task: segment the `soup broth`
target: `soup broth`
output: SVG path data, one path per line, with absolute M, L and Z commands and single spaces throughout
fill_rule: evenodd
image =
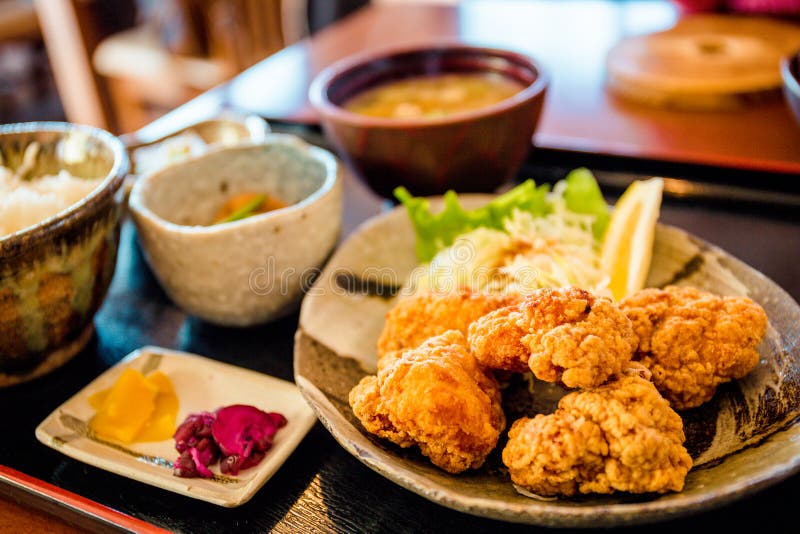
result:
M 509 98 L 524 88 L 522 84 L 498 74 L 470 73 L 449 73 L 440 75 L 414 77 L 393 81 L 367 90 L 355 96 L 345 103 L 343 107 L 352 112 L 375 117 L 403 119 L 418 118 L 435 118 L 485 107 Z

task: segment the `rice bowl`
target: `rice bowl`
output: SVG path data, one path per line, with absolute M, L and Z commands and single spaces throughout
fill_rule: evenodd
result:
M 93 317 L 103 300 L 115 269 L 123 196 L 121 188 L 129 163 L 123 144 L 112 135 L 99 129 L 62 123 L 28 123 L 0 127 L 0 161 L 6 169 L 0 180 L 0 330 L 0 387 L 21 383 L 52 371 L 83 349 L 93 333 Z

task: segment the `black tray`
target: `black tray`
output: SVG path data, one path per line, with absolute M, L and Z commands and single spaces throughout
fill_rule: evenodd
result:
M 152 487 L 73 460 L 37 442 L 33 430 L 51 411 L 124 356 L 143 345 L 156 345 L 196 353 L 292 381 L 292 351 L 297 315 L 257 328 L 235 329 L 217 327 L 187 316 L 165 296 L 143 259 L 132 223 L 123 223 L 116 274 L 105 302 L 95 319 L 96 332 L 86 349 L 62 368 L 33 382 L 0 390 L 1 421 L 0 464 L 16 470 L 158 526 L 181 532 L 378 532 L 532 532 L 533 528 L 473 517 L 438 506 L 394 484 L 368 469 L 342 449 L 318 423 L 271 480 L 245 506 L 227 509 Z M 767 208 L 743 218 L 741 211 L 711 209 L 667 201 L 660 220 L 679 226 L 721 246 L 769 276 L 797 299 L 800 295 L 800 279 L 796 274 L 800 258 L 800 222 L 770 217 Z M 790 519 L 800 496 L 800 478 L 795 477 L 739 503 L 688 518 L 646 527 L 650 531 L 670 532 L 681 529 L 763 528 L 763 518 Z M 0 488 L 0 492 L 52 511 L 52 504 L 42 499 L 21 499 L 19 488 Z M 346 206 L 368 197 L 351 182 L 346 185 Z M 83 514 L 78 518 L 88 530 L 104 524 Z M 344 226 L 353 228 L 352 209 Z

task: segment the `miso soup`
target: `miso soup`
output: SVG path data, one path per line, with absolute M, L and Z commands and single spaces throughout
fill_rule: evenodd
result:
M 447 73 L 438 75 L 413 77 L 389 82 L 364 91 L 345 102 L 343 107 L 352 112 L 375 117 L 403 119 L 423 118 L 435 118 L 485 107 L 506 99 L 524 89 L 524 85 L 499 74 L 471 73 Z

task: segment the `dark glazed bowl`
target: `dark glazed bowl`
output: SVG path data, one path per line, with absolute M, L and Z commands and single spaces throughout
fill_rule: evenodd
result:
M 82 349 L 91 336 L 93 317 L 104 297 L 114 272 L 119 236 L 119 223 L 122 210 L 122 185 L 129 163 L 123 144 L 112 135 L 99 129 L 62 123 L 45 123 L 11 124 L 0 128 L 0 160 L 4 166 L 15 169 L 21 164 L 26 148 L 35 141 L 41 146 L 29 175 L 36 176 L 55 174 L 63 168 L 78 178 L 104 178 L 99 186 L 78 202 L 41 222 L 0 238 L 0 387 L 22 382 L 48 372 L 64 363 Z
M 405 185 L 413 194 L 425 195 L 440 194 L 449 189 L 480 192 L 492 191 L 515 175 L 529 151 L 544 101 L 547 79 L 541 68 L 530 58 L 510 51 L 453 44 L 444 44 L 357 56 L 340 61 L 321 72 L 312 83 L 308 97 L 319 114 L 324 131 L 340 155 L 377 193 L 388 197 L 396 186 Z M 347 111 L 341 106 L 354 95 L 385 82 L 415 76 L 445 73 L 482 73 L 500 74 L 521 83 L 525 88 L 515 95 L 494 105 L 438 118 L 402 119 L 371 117 Z
M 800 51 L 783 59 L 781 65 L 781 73 L 783 81 L 784 94 L 788 104 L 792 111 L 796 120 L 800 125 Z

